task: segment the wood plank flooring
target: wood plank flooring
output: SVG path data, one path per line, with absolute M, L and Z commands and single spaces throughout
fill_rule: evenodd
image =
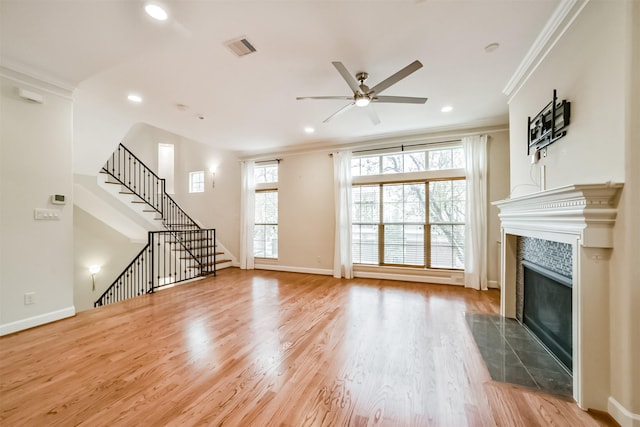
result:
M 108 426 L 159 425 L 292 426 L 590 426 L 607 425 L 565 399 L 491 381 L 465 322 L 464 311 L 497 313 L 499 296 L 497 291 L 479 292 L 456 287 L 363 279 L 343 280 L 317 275 L 224 269 L 217 276 L 83 313 L 69 319 L 0 338 L 0 424 L 4 426 Z

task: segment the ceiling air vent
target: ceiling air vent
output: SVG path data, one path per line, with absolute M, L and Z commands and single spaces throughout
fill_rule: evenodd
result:
M 244 37 L 236 39 L 224 43 L 233 53 L 240 57 L 256 52 L 256 48 Z

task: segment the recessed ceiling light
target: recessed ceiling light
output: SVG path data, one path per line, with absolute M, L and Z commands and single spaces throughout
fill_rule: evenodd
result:
M 486 53 L 490 53 L 493 52 L 499 48 L 500 44 L 498 43 L 492 43 L 484 47 L 484 49 Z
M 156 4 L 152 3 L 147 3 L 144 8 L 146 13 L 153 18 L 159 21 L 164 21 L 168 19 L 168 14 L 166 10 L 160 6 Z
M 309 134 L 316 132 L 314 131 L 316 130 L 312 127 L 307 126 L 307 127 L 304 128 L 304 131 Z
M 451 112 L 453 109 L 453 107 L 449 105 L 445 106 L 441 108 L 441 112 L 448 113 L 446 112 Z
M 129 101 L 136 103 L 141 103 L 142 101 L 142 97 L 136 94 L 129 94 L 128 97 L 127 97 Z

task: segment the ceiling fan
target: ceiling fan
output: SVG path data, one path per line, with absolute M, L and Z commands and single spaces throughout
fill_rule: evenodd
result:
M 355 75 L 355 79 L 341 62 L 331 62 L 341 75 L 353 92 L 353 96 L 330 96 L 308 97 L 297 97 L 296 100 L 313 99 L 334 99 L 351 101 L 351 103 L 341 108 L 323 121 L 325 123 L 355 106 L 362 107 L 367 107 L 371 102 L 392 103 L 425 104 L 427 98 L 399 96 L 379 96 L 379 93 L 403 79 L 424 66 L 417 60 L 407 66 L 371 88 L 364 84 L 369 75 L 365 72 L 360 72 Z M 380 123 L 378 116 L 373 108 L 369 107 L 366 110 L 373 124 L 376 125 Z

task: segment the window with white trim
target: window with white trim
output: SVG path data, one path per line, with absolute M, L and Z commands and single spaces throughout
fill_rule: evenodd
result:
M 464 152 L 461 146 L 449 146 L 410 152 L 386 153 L 352 158 L 352 172 L 354 183 L 352 191 L 352 261 L 359 264 L 454 269 L 464 269 L 464 229 L 466 202 L 466 186 L 464 178 Z
M 191 193 L 204 192 L 204 171 L 189 172 L 189 192 Z
M 278 163 L 270 164 L 259 164 L 255 166 L 255 174 L 254 176 L 256 185 L 255 204 L 254 247 L 254 257 L 261 258 L 268 258 L 277 259 L 278 253 Z

